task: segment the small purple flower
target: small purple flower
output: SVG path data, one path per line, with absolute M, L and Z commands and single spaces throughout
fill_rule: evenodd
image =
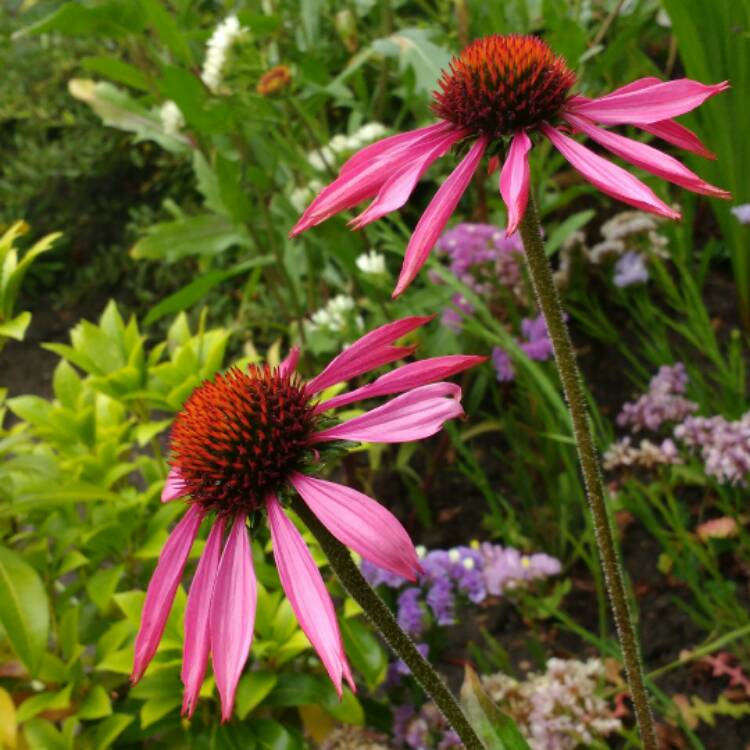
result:
M 400 626 L 408 633 L 412 635 L 417 636 L 423 632 L 424 626 L 424 614 L 420 603 L 421 595 L 421 590 L 416 587 L 410 587 L 401 592 L 398 598 L 398 611 L 397 618 Z
M 431 587 L 427 595 L 427 601 L 434 615 L 438 625 L 452 625 L 454 622 L 455 598 L 451 581 L 446 579 L 438 579 Z
M 492 362 L 497 374 L 497 380 L 500 382 L 510 382 L 514 380 L 515 376 L 515 370 L 510 357 L 507 352 L 495 346 L 492 351 Z
M 649 278 L 649 273 L 647 268 L 641 255 L 634 251 L 628 251 L 619 258 L 615 266 L 613 279 L 613 283 L 620 288 L 624 288 L 633 285 L 647 282 Z
M 679 362 L 672 366 L 663 365 L 650 382 L 648 391 L 634 402 L 626 403 L 617 418 L 617 424 L 621 427 L 630 427 L 634 433 L 644 429 L 656 431 L 666 422 L 680 423 L 697 410 L 698 405 L 683 397 L 687 384 L 687 375 L 684 365 Z
M 520 342 L 520 347 L 526 354 L 529 358 L 539 361 L 546 361 L 553 355 L 552 343 L 549 336 L 544 316 L 540 315 L 535 318 L 527 318 L 522 321 L 521 325 L 522 333 L 526 340 L 525 342 Z
M 539 579 L 558 574 L 561 570 L 561 563 L 551 556 L 541 553 L 529 555 L 524 555 L 517 550 L 487 543 L 481 545 L 481 551 L 484 558 L 483 571 L 487 593 L 496 596 L 502 595 L 505 591 L 516 587 L 523 582 Z
M 403 577 L 385 570 L 373 564 L 366 560 L 363 560 L 360 567 L 363 576 L 371 586 L 387 585 L 390 588 L 399 588 L 407 581 Z
M 750 224 L 750 203 L 745 204 L 741 204 L 733 207 L 730 210 L 741 224 Z

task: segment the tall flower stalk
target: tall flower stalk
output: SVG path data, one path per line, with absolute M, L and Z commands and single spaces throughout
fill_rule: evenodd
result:
M 728 81 L 710 85 L 686 79 L 665 82 L 652 77 L 637 80 L 595 100 L 573 92 L 576 75 L 540 38 L 513 34 L 488 36 L 471 42 L 443 73 L 432 107 L 440 122 L 378 141 L 352 156 L 342 167 L 338 177 L 312 201 L 289 235 L 296 235 L 370 198 L 373 202 L 349 224 L 356 230 L 403 206 L 430 165 L 456 146 L 463 155 L 458 165 L 440 187 L 417 224 L 406 248 L 403 266 L 393 296 L 403 293 L 421 269 L 486 155 L 491 173 L 499 168 L 498 189 L 508 211 L 507 233 L 520 229 L 532 283 L 547 325 L 570 411 L 578 454 L 641 736 L 646 750 L 658 748 L 637 641 L 608 514 L 579 372 L 550 268 L 545 255 L 538 218 L 530 193 L 529 153 L 536 140 L 548 139 L 574 169 L 600 192 L 644 211 L 677 220 L 681 215 L 632 174 L 579 143 L 573 136 L 583 134 L 614 155 L 650 173 L 693 192 L 715 198 L 730 199 L 729 192 L 708 183 L 671 156 L 643 142 L 614 133 L 609 126 L 630 124 L 668 143 L 706 158 L 715 158 L 694 133 L 674 119 L 728 88 Z

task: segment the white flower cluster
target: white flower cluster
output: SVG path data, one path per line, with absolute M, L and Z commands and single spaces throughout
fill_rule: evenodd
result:
M 318 310 L 312 314 L 308 326 L 309 330 L 314 331 L 322 329 L 333 332 L 340 332 L 346 329 L 348 323 L 352 318 L 352 314 L 356 306 L 354 299 L 347 295 L 339 294 L 329 300 L 325 307 Z M 364 326 L 364 320 L 357 314 L 353 319 L 357 328 L 361 330 Z
M 684 463 L 673 440 L 666 438 L 660 445 L 643 438 L 638 446 L 633 445 L 630 437 L 625 437 L 609 446 L 603 456 L 603 465 L 606 471 L 611 471 L 625 467 L 640 467 L 646 469 L 652 469 L 660 465 L 671 465 Z
M 612 257 L 617 259 L 613 281 L 616 285 L 622 287 L 647 281 L 649 276 L 646 264 L 649 254 L 664 258 L 669 257 L 666 249 L 667 241 L 658 231 L 660 220 L 652 215 L 638 211 L 625 211 L 617 214 L 601 226 L 600 231 L 603 240 L 589 247 L 586 243 L 583 232 L 576 232 L 568 238 L 561 249 L 559 270 L 555 274 L 555 281 L 560 288 L 568 286 L 571 267 L 571 257 L 574 250 L 579 249 L 584 259 L 593 265 L 600 265 Z
M 249 30 L 245 27 L 241 27 L 237 16 L 231 15 L 219 23 L 207 43 L 206 54 L 201 74 L 201 78 L 207 87 L 215 94 L 219 91 L 222 80 L 222 71 L 225 64 L 227 55 L 231 47 L 238 38 Z
M 372 122 L 364 125 L 351 135 L 347 136 L 340 134 L 335 135 L 327 145 L 308 153 L 308 161 L 313 168 L 318 171 L 324 171 L 328 168 L 336 166 L 343 155 L 351 153 L 376 140 L 387 133 L 387 128 L 380 123 Z
M 177 136 L 184 126 L 185 122 L 183 115 L 177 104 L 170 100 L 163 103 L 160 108 L 159 113 L 163 129 L 166 135 Z
M 385 257 L 373 249 L 368 252 L 360 255 L 356 258 L 356 264 L 360 271 L 365 274 L 378 275 L 383 275 L 386 271 Z
M 318 180 L 312 180 L 308 185 L 301 187 L 297 187 L 292 190 L 289 196 L 290 202 L 297 212 L 301 214 L 307 207 L 313 199 L 324 187 L 323 183 Z
M 573 750 L 581 746 L 587 747 L 597 738 L 604 737 L 621 729 L 621 722 L 613 714 L 606 702 L 596 692 L 605 672 L 603 663 L 597 659 L 591 659 L 586 662 L 553 658 L 548 661 L 545 673 L 530 673 L 522 683 L 501 673 L 483 678 L 484 687 L 495 701 L 516 720 L 532 750 Z

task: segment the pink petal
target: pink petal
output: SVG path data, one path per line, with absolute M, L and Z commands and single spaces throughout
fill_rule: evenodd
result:
M 569 114 L 565 116 L 568 122 L 613 153 L 638 167 L 694 192 L 726 199 L 731 198 L 729 193 L 706 182 L 674 158 L 648 145 L 607 130 L 597 127 L 584 118 Z
M 347 662 L 333 605 L 319 571 L 301 535 L 285 514 L 276 498 L 271 495 L 267 501 L 268 520 L 271 531 L 274 556 L 282 585 L 302 629 L 317 652 L 330 677 L 338 694 L 342 695 L 342 678 L 346 678 L 352 690 L 356 690 Z
M 313 442 L 333 440 L 347 440 L 382 443 L 394 443 L 421 439 L 433 435 L 441 429 L 445 421 L 464 414 L 460 402 L 461 390 L 459 386 L 452 383 L 440 382 L 416 388 L 364 414 L 322 431 L 313 436 Z
M 323 189 L 306 210 L 289 234 L 291 238 L 322 222 L 331 216 L 375 196 L 383 184 L 403 165 L 404 161 L 422 153 L 424 142 L 439 135 L 440 131 L 445 129 L 445 125 L 441 128 L 423 129 L 393 137 L 401 140 L 379 149 L 375 149 L 382 141 L 362 149 L 371 156 L 362 156 L 361 152 L 353 156 L 344 166 L 335 180 Z
M 134 650 L 134 663 L 131 679 L 133 683 L 137 682 L 142 676 L 156 651 L 162 636 L 185 565 L 203 517 L 203 510 L 197 505 L 191 505 L 181 521 L 175 526 L 163 548 L 156 567 L 149 584 L 141 617 L 141 624 L 136 638 Z
M 293 346 L 290 350 L 286 358 L 281 363 L 278 368 L 278 372 L 282 377 L 290 375 L 295 371 L 300 357 L 300 348 L 297 346 Z
M 541 126 L 542 131 L 572 166 L 578 170 L 586 179 L 604 193 L 625 203 L 646 211 L 674 219 L 680 218 L 680 214 L 661 201 L 646 185 L 622 168 L 608 161 L 545 123 Z
M 383 186 L 372 204 L 361 214 L 350 222 L 349 226 L 355 229 L 359 229 L 404 205 L 410 196 L 419 180 L 434 161 L 445 154 L 454 143 L 465 135 L 462 130 L 451 130 L 441 136 L 437 142 L 429 141 L 424 153 L 415 156 L 396 172 L 389 179 Z
M 400 347 L 392 346 L 392 342 L 432 320 L 432 316 L 411 316 L 382 326 L 364 335 L 332 360 L 324 370 L 307 384 L 307 392 L 313 394 L 340 382 L 348 380 L 361 374 L 409 355 L 415 350 L 416 346 L 406 346 Z
M 183 715 L 192 716 L 198 701 L 199 694 L 205 674 L 209 654 L 210 636 L 209 620 L 212 597 L 219 564 L 224 527 L 224 519 L 220 516 L 213 524 L 191 584 L 185 613 L 183 659 L 181 678 L 185 688 L 182 710 Z
M 244 514 L 238 514 L 228 537 L 217 571 L 210 613 L 210 644 L 216 684 L 220 695 L 222 710 L 222 721 L 228 721 L 232 713 L 237 685 L 249 653 L 252 641 L 257 600 L 257 588 L 251 552 Z
M 178 468 L 173 467 L 169 470 L 166 482 L 161 495 L 161 502 L 164 503 L 168 502 L 188 494 L 188 490 L 185 486 Z
M 710 159 L 716 159 L 716 155 L 712 152 L 704 145 L 693 131 L 673 120 L 665 120 L 649 124 L 639 124 L 638 127 L 654 135 L 659 138 L 680 148 L 704 157 Z
M 487 357 L 471 355 L 447 355 L 440 357 L 430 358 L 406 364 L 379 377 L 374 382 L 320 403 L 315 408 L 315 413 L 321 413 L 350 403 L 369 398 L 403 392 L 429 383 L 441 380 L 486 361 Z
M 442 121 L 432 125 L 387 137 L 367 146 L 356 153 L 347 160 L 340 169 L 340 175 L 358 168 L 364 164 L 373 160 L 386 158 L 396 150 L 421 143 L 425 140 L 437 135 L 441 135 L 454 127 L 449 123 Z
M 451 216 L 468 186 L 486 149 L 488 140 L 486 136 L 481 136 L 473 145 L 462 161 L 440 187 L 420 219 L 411 237 L 406 250 L 402 270 L 393 297 L 397 297 L 408 287 L 424 264 L 430 252 Z
M 532 146 L 531 140 L 524 131 L 519 131 L 514 136 L 507 157 L 500 174 L 499 187 L 501 195 L 507 207 L 508 219 L 506 230 L 507 237 L 516 231 L 526 209 L 529 191 L 529 173 L 528 152 Z
M 412 541 L 404 528 L 394 515 L 373 499 L 351 488 L 335 483 L 296 473 L 291 476 L 291 482 L 305 502 L 331 533 L 343 544 L 377 566 L 413 581 L 421 568 Z
M 701 105 L 706 99 L 727 89 L 729 85 L 727 81 L 713 85 L 707 85 L 688 79 L 680 79 L 636 87 L 632 83 L 630 89 L 588 101 L 572 100 L 567 105 L 568 109 L 576 114 L 583 115 L 601 124 L 646 124 L 660 122 L 686 113 Z

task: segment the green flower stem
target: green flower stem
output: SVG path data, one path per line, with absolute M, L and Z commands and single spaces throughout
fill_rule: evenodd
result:
M 588 500 L 593 519 L 595 534 L 625 666 L 628 684 L 635 711 L 644 750 L 659 750 L 653 718 L 645 685 L 640 651 L 627 596 L 622 570 L 617 554 L 610 520 L 605 502 L 605 494 L 593 440 L 587 408 L 576 359 L 549 262 L 545 254 L 538 214 L 531 194 L 520 228 L 528 268 L 538 304 L 543 314 L 552 343 L 556 362 L 572 421 L 574 436 Z
M 458 703 L 442 679 L 417 649 L 410 637 L 402 630 L 392 612 L 377 593 L 364 578 L 350 555 L 349 550 L 334 537 L 300 498 L 295 497 L 290 505 L 312 533 L 325 553 L 331 566 L 347 591 L 362 608 L 372 623 L 383 636 L 395 654 L 406 663 L 415 678 L 437 706 L 463 742 L 467 750 L 486 750 Z

